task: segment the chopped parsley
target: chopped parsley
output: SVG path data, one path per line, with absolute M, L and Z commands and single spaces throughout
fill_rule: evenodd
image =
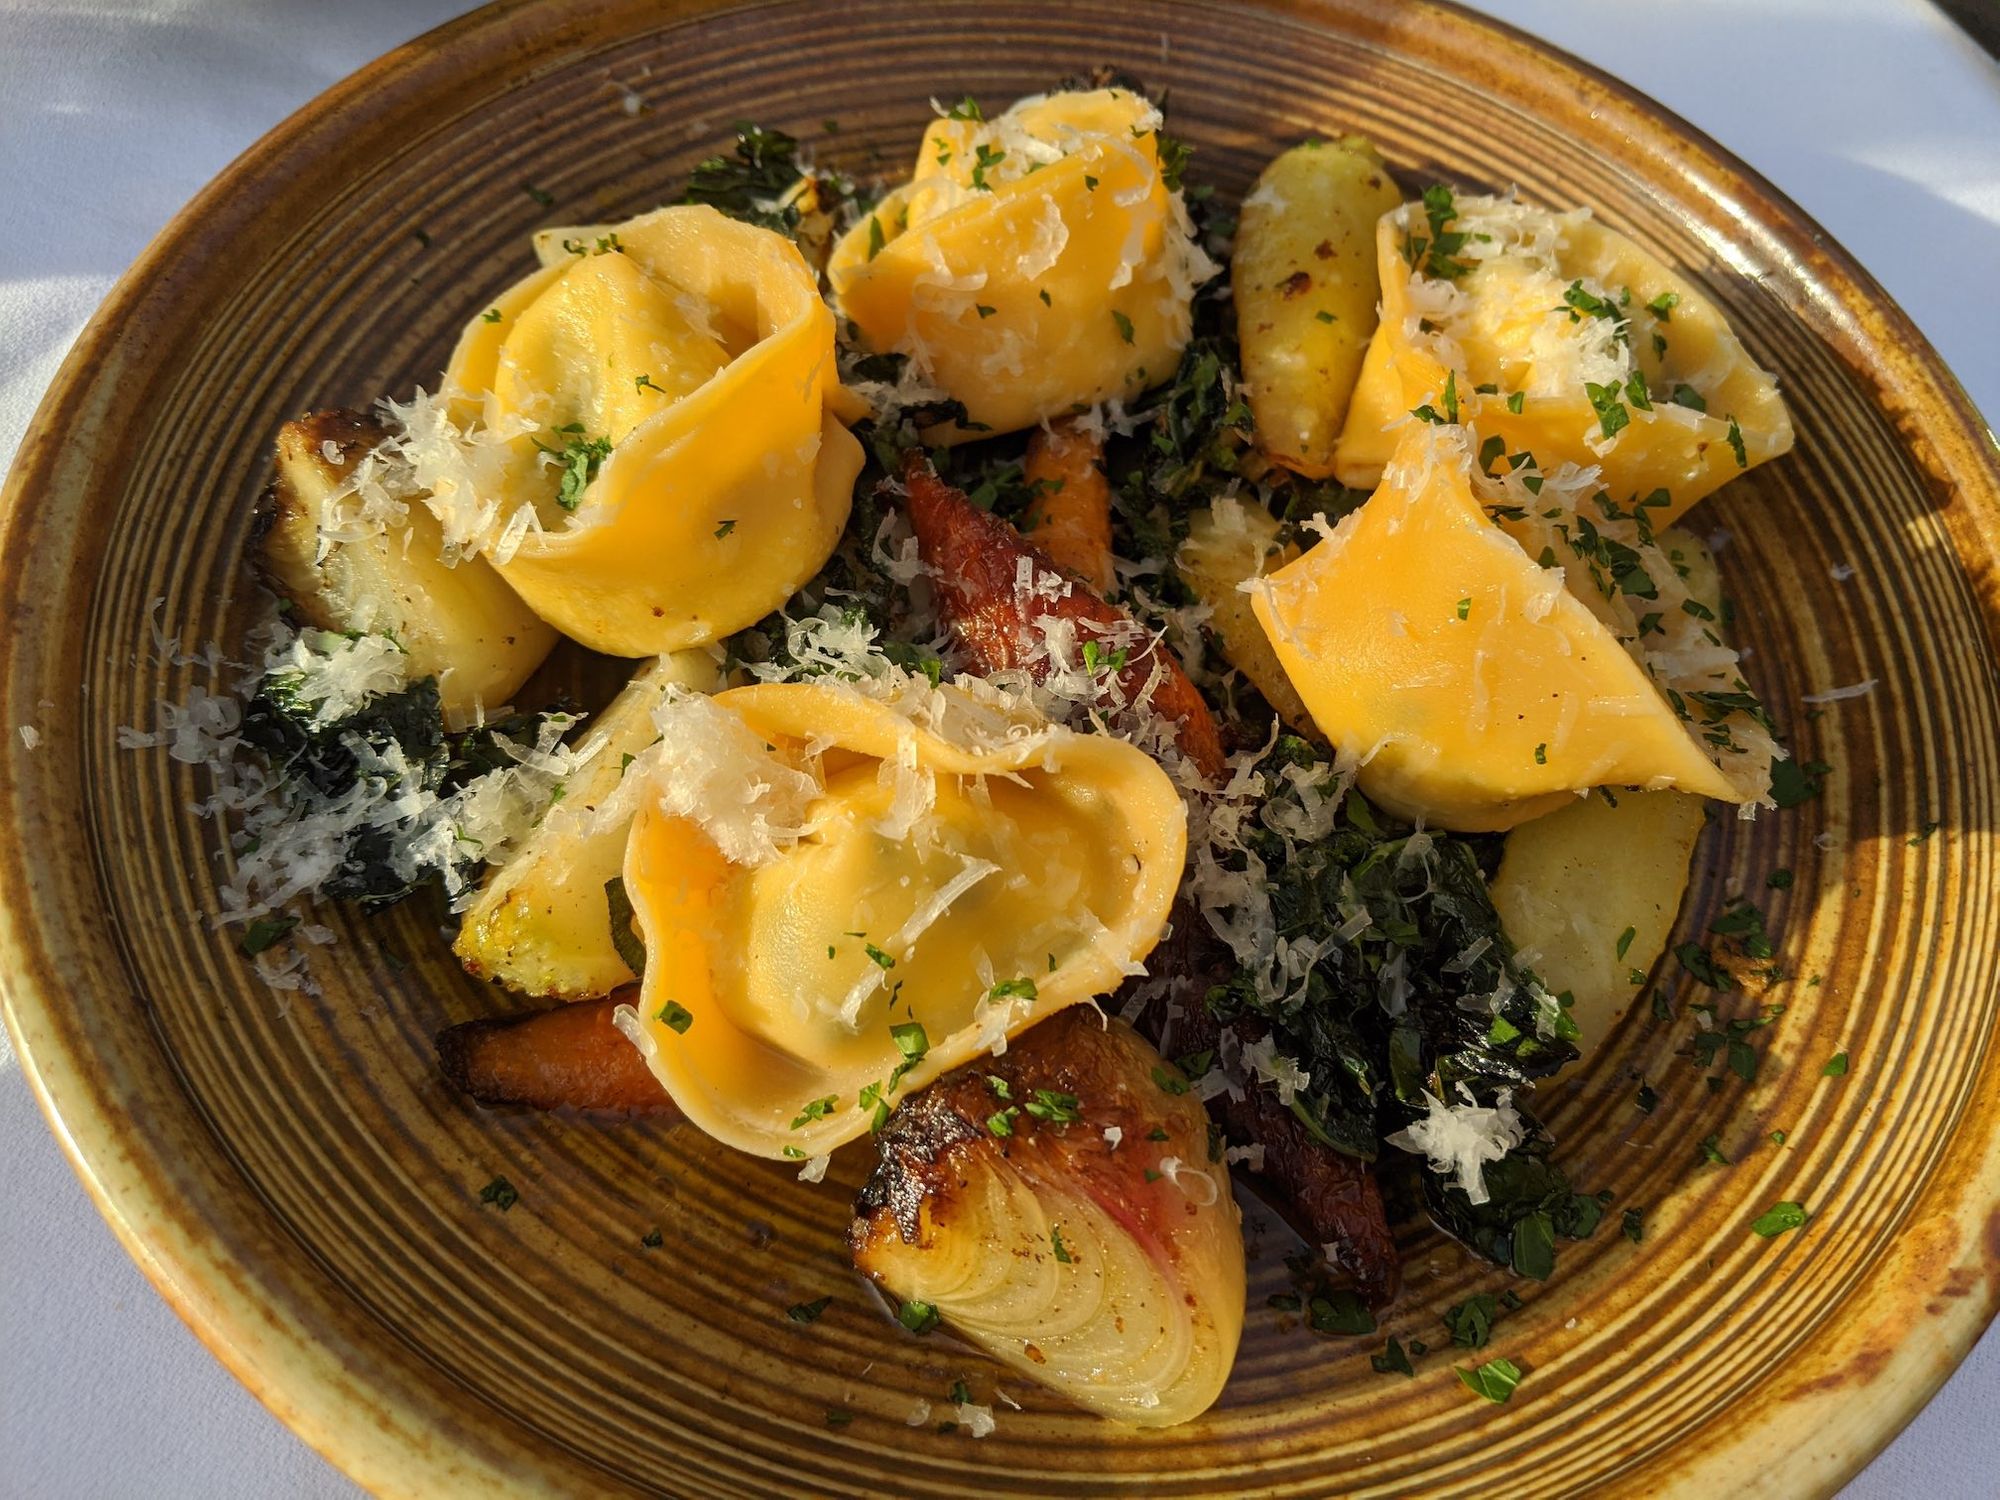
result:
M 1152 1081 L 1163 1091 L 1172 1095 L 1185 1095 L 1190 1087 L 1185 1080 L 1168 1073 L 1162 1067 L 1155 1065 L 1151 1071 Z
M 300 917 L 284 914 L 259 918 L 249 924 L 238 944 L 240 951 L 249 957 L 261 954 L 277 943 L 299 925 Z
M 1629 424 L 1630 414 L 1620 397 L 1626 388 L 1616 381 L 1607 383 L 1586 382 L 1586 390 L 1591 406 L 1597 414 L 1601 433 L 1607 439 L 1614 437 Z
M 1800 1203 L 1789 1201 L 1780 1201 L 1754 1220 L 1751 1226 L 1754 1232 L 1767 1239 L 1801 1227 L 1807 1222 L 1808 1214 Z
M 1073 1264 L 1073 1256 L 1063 1240 L 1059 1226 L 1052 1226 L 1051 1233 L 1051 1241 L 1053 1253 L 1057 1261 L 1062 1264 Z
M 1681 300 L 1678 293 L 1667 290 L 1646 304 L 1647 309 L 1654 317 L 1663 322 L 1670 321 L 1672 312 Z
M 1643 1237 L 1643 1211 L 1635 1206 L 1622 1210 L 1621 1227 L 1624 1237 L 1635 1244 L 1641 1242 Z
M 479 1203 L 496 1207 L 504 1213 L 510 1211 L 520 1198 L 518 1192 L 505 1176 L 495 1176 L 480 1190 Z
M 1442 410 L 1427 402 L 1412 410 L 1411 415 L 1422 421 L 1435 425 L 1457 424 L 1459 417 L 1459 403 L 1455 380 L 1456 374 L 1454 370 L 1449 372 L 1440 398 Z
M 893 969 L 896 965 L 896 959 L 871 941 L 864 944 L 865 955 L 885 972 Z
M 657 1227 L 648 1231 L 641 1239 L 641 1247 L 647 1249 L 657 1249 L 663 1247 L 664 1241 L 662 1232 Z
M 482 321 L 491 324 L 496 324 L 502 321 L 502 315 L 498 308 L 491 308 L 482 314 Z
M 1844 1050 L 1837 1053 L 1824 1064 L 1821 1070 L 1821 1077 L 1843 1077 L 1849 1072 L 1849 1054 Z
M 1452 1306 L 1443 1316 L 1442 1320 L 1456 1345 L 1472 1349 L 1484 1347 L 1489 1340 L 1492 1327 L 1498 1315 L 1498 1306 L 1493 1296 L 1485 1293 L 1472 1294 L 1464 1303 Z
M 719 540 L 728 537 L 736 528 L 737 522 L 733 517 L 721 521 L 713 533 L 714 537 Z
M 885 237 L 879 218 L 871 214 L 869 220 L 867 259 L 871 261 L 885 248 Z
M 1470 264 L 1456 258 L 1467 242 L 1467 233 L 1448 228 L 1456 216 L 1454 196 L 1450 188 L 1441 185 L 1433 185 L 1425 189 L 1422 198 L 1428 231 L 1427 235 L 1409 234 L 1402 249 L 1407 263 L 1430 278 L 1453 280 L 1471 270 Z
M 1082 644 L 1080 654 L 1085 670 L 1094 675 L 1102 671 L 1117 672 L 1125 668 L 1129 659 L 1129 647 L 1120 647 L 1106 653 L 1097 641 L 1087 640 Z
M 926 1028 L 922 1022 L 911 1021 L 890 1026 L 890 1036 L 899 1053 L 906 1059 L 913 1062 L 920 1060 L 927 1055 L 929 1044 Z
M 792 1305 L 787 1310 L 787 1316 L 790 1321 L 802 1324 L 812 1324 L 818 1320 L 833 1299 L 828 1295 L 810 1301 Z
M 1460 1367 L 1454 1367 L 1459 1378 L 1466 1387 L 1493 1403 L 1499 1404 L 1508 1401 L 1522 1379 L 1522 1371 L 1516 1364 L 1504 1358 L 1497 1358 L 1470 1370 Z
M 1397 1338 L 1390 1336 L 1382 1353 L 1370 1356 L 1371 1367 L 1376 1373 L 1385 1374 L 1398 1373 L 1414 1379 L 1415 1371 L 1408 1353 Z
M 976 145 L 976 158 L 970 174 L 970 184 L 975 190 L 992 192 L 992 186 L 986 179 L 986 173 L 1000 163 L 1006 156 L 1006 152 L 983 143 Z
M 1817 760 L 1804 762 L 1788 759 L 1772 763 L 1770 793 L 1778 808 L 1789 809 L 1817 797 L 1822 789 L 1823 779 L 1833 768 L 1828 764 Z
M 588 486 L 595 478 L 601 465 L 611 454 L 612 446 L 607 437 L 587 438 L 580 423 L 570 423 L 556 429 L 556 435 L 569 439 L 560 449 L 537 442 L 535 446 L 542 452 L 558 459 L 561 476 L 556 499 L 559 506 L 566 511 L 576 512 Z
M 1734 980 L 1730 974 L 1719 966 L 1709 951 L 1698 944 L 1690 941 L 1677 945 L 1674 950 L 1675 957 L 1685 971 L 1699 983 L 1719 991 L 1727 991 L 1734 988 Z
M 1036 1089 L 1034 1098 L 1024 1104 L 1025 1112 L 1049 1124 L 1069 1124 L 1079 1122 L 1082 1118 L 1077 1097 L 1071 1094 L 1045 1089 Z
M 793 1119 L 789 1128 L 798 1130 L 817 1120 L 827 1117 L 837 1105 L 837 1095 L 830 1095 L 809 1102 L 803 1106 L 801 1113 Z M 794 1151 L 798 1148 L 787 1148 Z
M 1636 936 L 1636 927 L 1629 926 L 1620 934 L 1615 946 L 1615 953 L 1618 960 L 1623 960 Z
M 1523 412 L 1526 392 L 1517 390 L 1506 398 L 1506 407 L 1510 413 L 1519 414 Z
M 678 1002 L 668 999 L 657 1013 L 656 1018 L 669 1028 L 679 1034 L 685 1034 L 689 1029 L 694 1019 L 692 1013 Z
M 1355 1336 L 1373 1333 L 1376 1328 L 1376 1321 L 1372 1312 L 1354 1291 L 1343 1288 L 1335 1289 L 1329 1288 L 1310 1297 L 1306 1303 L 1307 1322 L 1313 1331 L 1329 1335 Z
M 523 183 L 522 187 L 524 192 L 540 207 L 544 209 L 551 208 L 555 202 L 554 196 L 533 184 Z
M 1711 1134 L 1701 1141 L 1698 1148 L 1701 1158 L 1706 1162 L 1716 1165 L 1727 1166 L 1732 1164 L 1729 1159 L 1720 1149 L 1717 1135 Z
M 1736 418 L 1732 415 L 1728 419 L 1726 438 L 1739 468 L 1747 468 L 1747 452 L 1745 442 Z
M 935 1306 L 927 1302 L 911 1300 L 902 1302 L 897 1315 L 899 1323 L 912 1334 L 923 1335 L 939 1326 L 940 1316 Z
M 1122 340 L 1129 345 L 1134 343 L 1135 331 L 1132 320 L 1122 311 L 1113 308 L 1111 315 L 1113 321 Z
M 1668 397 L 1672 403 L 1698 412 L 1706 413 L 1706 401 L 1696 389 L 1685 383 L 1677 383 Z

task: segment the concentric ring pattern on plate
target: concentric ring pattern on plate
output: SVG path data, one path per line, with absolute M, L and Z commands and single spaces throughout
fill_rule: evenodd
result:
M 2000 1295 L 1994 832 L 2000 761 L 1992 588 L 1996 468 L 1975 416 L 1898 313 L 1789 206 L 1648 103 L 1498 27 L 1431 5 L 844 4 L 519 4 L 481 13 L 378 64 L 257 147 L 173 226 L 82 341 L 10 484 L 3 552 L 14 633 L 0 661 L 8 721 L 42 731 L 36 751 L 9 734 L 0 780 L 18 837 L 3 857 L 8 1017 L 65 1141 L 113 1223 L 173 1303 L 273 1408 L 363 1481 L 390 1492 L 953 1493 L 1558 1493 L 1592 1488 L 1829 1490 L 1888 1438 L 1971 1343 Z M 1821 798 L 1798 811 L 1709 829 L 1688 930 L 1745 890 L 1769 910 L 1786 972 L 1759 1082 L 1710 1088 L 1685 1054 L 1691 1021 L 1644 1018 L 1544 1101 L 1574 1178 L 1615 1194 L 1615 1214 L 1500 1326 L 1493 1346 L 1529 1371 L 1507 1408 L 1472 1401 L 1433 1350 L 1413 1383 L 1371 1372 L 1365 1343 L 1319 1339 L 1264 1303 L 1287 1283 L 1283 1232 L 1253 1226 L 1252 1310 L 1236 1377 L 1209 1418 L 1165 1433 L 1127 1434 L 1060 1407 L 940 1336 L 914 1341 L 887 1321 L 845 1272 L 839 1237 L 864 1155 L 850 1151 L 819 1190 L 680 1129 L 476 1114 L 434 1080 L 428 1038 L 440 1025 L 512 1004 L 457 973 L 424 902 L 373 917 L 329 913 L 338 942 L 311 955 L 318 995 L 276 996 L 210 922 L 222 840 L 188 809 L 206 785 L 162 753 L 117 750 L 116 730 L 211 682 L 199 645 L 236 642 L 258 606 L 240 559 L 276 424 L 313 405 L 360 404 L 435 375 L 459 323 L 528 266 L 527 230 L 649 208 L 746 116 L 793 131 L 857 172 L 902 165 L 934 95 L 1002 100 L 1104 62 L 1163 90 L 1204 176 L 1237 193 L 1277 144 L 1311 132 L 1365 131 L 1412 187 L 1434 176 L 1590 206 L 1702 280 L 1793 398 L 1799 448 L 1707 505 L 1753 678 L 1808 758 L 1832 764 Z M 1443 1345 L 1442 1309 L 1500 1280 L 1412 1221 L 1403 1230 L 1412 1286 L 1382 1331 Z M 956 1379 L 1019 1401 L 985 1440 L 935 1430 Z M 1766 1242 L 1748 1224 L 1778 1198 L 1811 1208 L 1806 1230 Z M 1871 678 L 1871 693 L 1808 710 L 1805 696 Z M 478 1201 L 496 1174 L 521 1191 L 509 1213 Z M 833 1305 L 809 1328 L 783 1309 L 828 1293 Z M 1644 1208 L 1642 1244 L 1615 1232 L 1623 1207 Z M 1696 1144 L 1712 1134 L 1734 1166 L 1704 1164 Z

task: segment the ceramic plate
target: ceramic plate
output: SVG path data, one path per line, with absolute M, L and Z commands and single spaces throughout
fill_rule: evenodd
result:
M 1163 5 L 865 0 L 757 5 L 529 0 L 483 10 L 378 62 L 279 128 L 192 203 L 118 286 L 64 367 L 12 471 L 4 508 L 0 904 L 6 1010 L 25 1068 L 102 1211 L 168 1300 L 267 1405 L 362 1483 L 388 1494 L 812 1494 L 1827 1493 L 1875 1453 L 1946 1377 L 2000 1301 L 2000 1072 L 1995 833 L 2000 764 L 1995 642 L 2000 487 L 1991 437 L 1919 335 L 1850 259 L 1768 185 L 1653 103 L 1514 32 L 1440 5 L 1368 0 Z M 372 917 L 330 912 L 338 943 L 312 956 L 318 995 L 278 996 L 211 924 L 218 830 L 188 812 L 202 779 L 162 753 L 119 750 L 115 733 L 208 682 L 199 644 L 235 641 L 258 605 L 242 556 L 275 427 L 313 405 L 358 405 L 436 376 L 460 322 L 529 267 L 528 231 L 654 207 L 745 117 L 795 132 L 855 171 L 901 167 L 936 96 L 1004 101 L 1105 62 L 1163 92 L 1203 176 L 1239 193 L 1276 146 L 1312 132 L 1365 131 L 1409 186 L 1440 178 L 1596 211 L 1701 281 L 1791 397 L 1799 447 L 1706 504 L 1756 686 L 1825 777 L 1820 797 L 1795 811 L 1709 828 L 1682 933 L 1696 935 L 1731 892 L 1754 891 L 1770 913 L 1786 978 L 1759 1081 L 1709 1087 L 1687 1056 L 1693 993 L 1679 977 L 1671 1023 L 1642 1014 L 1581 1073 L 1540 1096 L 1572 1177 L 1645 1211 L 1642 1244 L 1608 1224 L 1503 1321 L 1494 1346 L 1528 1371 L 1511 1404 L 1489 1406 L 1452 1377 L 1440 1311 L 1504 1280 L 1413 1220 L 1400 1228 L 1411 1286 L 1381 1332 L 1432 1344 L 1414 1381 L 1371 1371 L 1372 1342 L 1321 1338 L 1265 1303 L 1288 1285 L 1280 1230 L 1253 1231 L 1251 1314 L 1234 1380 L 1206 1419 L 1164 1432 L 1126 1432 L 1067 1408 L 944 1338 L 912 1339 L 883 1316 L 847 1271 L 840 1234 L 868 1153 L 851 1147 L 819 1190 L 680 1128 L 479 1113 L 442 1088 L 429 1049 L 439 1026 L 517 1004 L 457 972 L 424 901 Z M 905 1420 L 958 1381 L 1018 1399 L 984 1440 Z M 1780 1198 L 1809 1207 L 1807 1227 L 1767 1241 L 1749 1224 Z M 496 1174 L 521 1191 L 510 1213 L 479 1202 Z M 818 1324 L 789 1323 L 787 1305 L 831 1294 Z M 1809 708 L 1807 696 L 1872 680 L 1869 693 Z

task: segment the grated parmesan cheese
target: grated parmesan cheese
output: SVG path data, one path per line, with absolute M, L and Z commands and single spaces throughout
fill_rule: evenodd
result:
M 1386 1137 L 1386 1142 L 1412 1154 L 1425 1156 L 1433 1170 L 1451 1174 L 1474 1206 L 1487 1203 L 1490 1196 L 1483 1178 L 1483 1165 L 1500 1160 L 1526 1138 L 1526 1129 L 1507 1092 L 1503 1090 L 1491 1109 L 1471 1102 L 1447 1104 L 1425 1090 L 1426 1117 Z

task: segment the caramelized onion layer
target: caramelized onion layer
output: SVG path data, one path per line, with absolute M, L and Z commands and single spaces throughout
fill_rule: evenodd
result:
M 877 1138 L 881 1161 L 859 1198 L 849 1240 L 857 1267 L 898 1299 L 928 1303 L 961 1334 L 1028 1376 L 1098 1414 L 1147 1426 L 1168 1426 L 1199 1415 L 1216 1399 L 1233 1364 L 1243 1321 L 1245 1276 L 1240 1217 L 1204 1111 L 1179 1074 L 1128 1027 L 1078 1006 L 1036 1026 L 1000 1055 L 954 1071 L 902 1106 Z

